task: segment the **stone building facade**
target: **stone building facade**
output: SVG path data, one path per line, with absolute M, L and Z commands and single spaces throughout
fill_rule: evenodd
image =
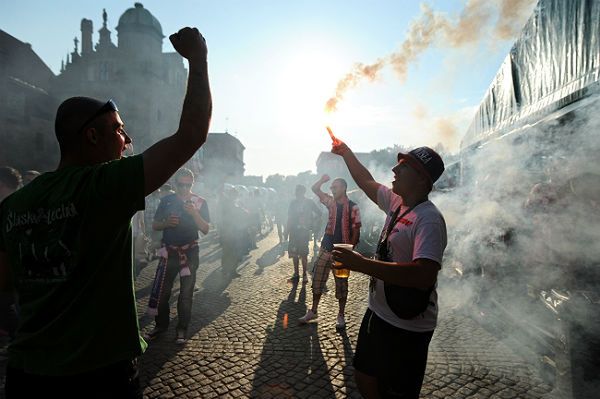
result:
M 9 165 L 20 170 L 37 169 L 45 170 L 55 167 L 58 163 L 58 146 L 54 134 L 54 116 L 58 103 L 49 93 L 53 80 L 55 76 L 50 69 L 36 54 L 29 45 L 0 30 L 0 99 L 0 166 Z
M 52 94 L 60 101 L 72 96 L 82 95 L 103 99 L 112 98 L 118 104 L 128 132 L 134 141 L 134 148 L 136 152 L 142 151 L 158 140 L 175 132 L 178 126 L 180 111 L 185 92 L 187 73 L 181 56 L 175 52 L 162 52 L 162 44 L 164 37 L 160 23 L 141 3 L 135 3 L 134 7 L 125 11 L 119 19 L 117 27 L 118 39 L 116 45 L 111 39 L 112 32 L 108 28 L 108 17 L 105 10 L 102 15 L 103 23 L 99 31 L 99 41 L 94 45 L 92 40 L 93 22 L 88 19 L 81 19 L 81 46 L 78 52 L 79 39 L 75 38 L 75 48 L 68 58 L 63 69 L 52 85 Z
M 52 170 L 58 165 L 59 151 L 54 132 L 54 118 L 57 107 L 65 99 L 74 96 L 88 96 L 107 100 L 111 98 L 118 104 L 126 129 L 133 140 L 135 153 L 140 153 L 154 143 L 176 131 L 186 88 L 187 74 L 182 57 L 176 52 L 162 52 L 164 36 L 160 22 L 140 3 L 136 3 L 121 15 L 116 26 L 117 42 L 113 42 L 112 33 L 108 26 L 108 13 L 104 10 L 102 14 L 102 25 L 98 32 L 98 40 L 94 43 L 94 23 L 88 19 L 82 19 L 80 38 L 75 37 L 73 49 L 63 61 L 59 75 L 55 75 L 34 52 L 29 45 L 0 30 L 0 99 L 0 165 L 9 165 L 21 170 L 34 169 L 42 171 Z M 205 144 L 187 164 L 196 174 L 205 176 L 211 185 L 226 181 L 239 181 L 244 174 L 243 145 L 238 139 L 227 133 L 212 133 Z
M 224 133 L 210 133 L 207 138 L 206 142 L 193 160 L 199 163 L 200 167 L 199 173 L 207 188 L 212 189 L 216 189 L 224 183 L 240 183 L 244 174 L 245 169 L 243 160 L 244 146 L 239 139 L 226 132 Z

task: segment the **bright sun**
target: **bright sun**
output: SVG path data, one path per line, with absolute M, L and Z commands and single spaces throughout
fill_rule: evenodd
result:
M 344 66 L 331 55 L 324 52 L 313 52 L 307 53 L 300 52 L 289 58 L 278 79 L 280 97 L 279 112 L 284 121 L 288 121 L 287 129 L 291 129 L 295 135 L 304 135 L 311 131 L 315 134 L 323 134 L 327 136 L 324 126 L 335 123 L 336 114 L 328 114 L 325 110 L 326 101 L 334 94 L 335 86 L 344 73 Z

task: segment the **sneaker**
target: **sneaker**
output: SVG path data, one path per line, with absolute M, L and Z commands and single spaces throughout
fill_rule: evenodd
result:
M 336 321 L 336 327 L 337 329 L 341 329 L 345 328 L 346 324 L 345 320 L 343 315 L 338 315 Z
M 157 338 L 167 331 L 163 328 L 159 328 L 155 327 L 154 329 L 144 334 L 143 338 L 147 341 L 151 341 Z
M 300 324 L 305 324 L 312 320 L 316 319 L 318 317 L 316 313 L 314 313 L 310 308 L 305 315 L 298 320 Z
M 176 343 L 182 345 L 180 344 L 184 344 L 187 342 L 186 335 L 186 331 L 182 329 L 178 329 L 176 333 Z

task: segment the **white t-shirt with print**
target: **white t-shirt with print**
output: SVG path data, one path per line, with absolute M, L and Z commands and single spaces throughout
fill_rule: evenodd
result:
M 411 262 L 417 259 L 423 258 L 432 260 L 442 264 L 443 253 L 447 244 L 446 225 L 442 215 L 432 202 L 426 201 L 414 207 L 398 221 L 390 233 L 388 240 L 389 259 L 395 262 Z M 413 319 L 407 320 L 398 318 L 388 306 L 386 301 L 383 281 L 378 279 L 372 279 L 375 283 L 369 291 L 369 308 L 381 318 L 390 324 L 403 329 L 418 332 L 432 331 L 436 328 L 438 311 L 437 290 L 433 290 L 430 297 L 430 304 L 424 312 Z M 392 214 L 402 203 L 402 198 L 396 194 L 388 187 L 381 185 L 378 191 L 378 205 L 387 215 L 384 230 L 386 230 Z M 398 215 L 402 215 L 408 207 L 403 206 Z

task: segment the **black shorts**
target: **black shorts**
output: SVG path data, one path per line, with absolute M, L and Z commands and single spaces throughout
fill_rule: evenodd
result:
M 373 311 L 367 309 L 360 328 L 353 364 L 354 368 L 364 374 L 377 378 L 381 397 L 412 398 L 418 399 L 426 367 L 429 344 L 434 331 L 424 332 L 415 332 L 401 329 L 391 325 L 380 318 Z

